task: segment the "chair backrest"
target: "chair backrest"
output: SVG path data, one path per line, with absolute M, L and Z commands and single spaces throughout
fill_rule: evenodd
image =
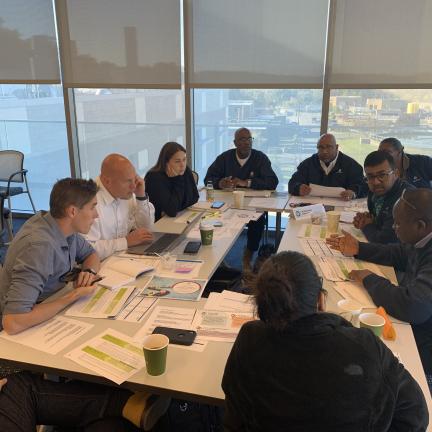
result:
M 198 184 L 199 179 L 199 175 L 196 171 L 192 171 L 192 173 L 195 183 Z
M 0 152 L 0 181 L 8 181 L 12 174 L 23 169 L 24 158 L 24 154 L 22 152 L 14 150 L 4 150 Z M 25 180 L 22 173 L 16 175 L 10 182 L 21 183 Z
M 0 246 L 1 244 L 1 238 L 3 235 L 4 234 L 6 225 L 5 226 L 4 209 L 4 197 L 0 195 Z

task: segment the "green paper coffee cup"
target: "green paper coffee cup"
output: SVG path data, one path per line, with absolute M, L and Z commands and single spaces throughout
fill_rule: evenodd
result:
M 166 369 L 166 362 L 169 340 L 167 336 L 159 334 L 153 334 L 148 336 L 144 339 L 143 348 L 147 371 L 149 375 L 157 376 L 164 373 Z
M 385 320 L 382 316 L 375 313 L 363 313 L 359 315 L 359 319 L 360 327 L 367 328 L 371 330 L 376 336 L 381 337 L 384 328 Z
M 201 242 L 203 246 L 207 246 L 212 244 L 213 236 L 213 225 L 209 224 L 201 224 L 200 227 Z

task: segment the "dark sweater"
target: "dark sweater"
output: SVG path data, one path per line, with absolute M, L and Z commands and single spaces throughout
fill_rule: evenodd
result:
M 373 202 L 373 193 L 369 191 L 368 198 L 368 206 L 369 212 L 374 218 L 374 222 L 365 226 L 362 230 L 368 241 L 379 243 L 397 243 L 398 239 L 393 228 L 393 223 L 394 223 L 392 210 L 394 205 L 401 195 L 404 189 L 413 189 L 414 187 L 410 184 L 402 180 L 397 179 L 392 188 L 384 196 L 384 202 L 380 212 L 378 214 Z
M 432 373 L 432 239 L 422 248 L 416 248 L 412 245 L 400 244 L 382 245 L 374 243 L 359 243 L 359 253 L 357 258 L 379 264 L 392 266 L 397 270 L 403 272 L 398 286 L 394 285 L 387 279 L 374 274 L 368 276 L 363 280 L 363 284 L 377 306 L 383 306 L 389 314 L 400 320 L 408 322 L 412 325 L 413 331 L 419 351 L 423 367 L 428 374 Z
M 199 197 L 198 191 L 191 171 L 188 167 L 184 174 L 176 177 L 168 177 L 165 172 L 154 171 L 150 171 L 146 174 L 145 179 L 146 192 L 148 193 L 150 202 L 155 206 L 155 222 L 161 218 L 163 213 L 171 217 L 175 217 L 178 212 L 194 204 L 198 201 Z
M 276 333 L 259 320 L 243 325 L 227 361 L 222 386 L 226 396 L 225 431 L 271 432 L 288 431 L 352 432 L 357 431 L 425 431 L 428 421 L 428 413 L 424 398 L 419 386 L 383 343 L 369 330 L 355 328 L 339 316 L 323 313 L 319 313 L 297 320 L 286 332 Z
M 367 192 L 367 187 L 364 180 L 363 169 L 355 160 L 339 151 L 338 158 L 335 165 L 329 174 L 326 175 L 320 164 L 318 154 L 315 154 L 301 162 L 297 168 L 297 170 L 292 176 L 288 184 L 288 190 L 290 194 L 299 195 L 299 189 L 301 184 L 309 185 L 310 183 L 331 187 L 340 187 L 354 191 L 357 198 L 365 197 Z
M 418 188 L 431 188 L 432 174 L 432 158 L 428 156 L 424 155 L 418 155 L 404 154 L 408 161 L 408 166 L 406 169 L 405 166 L 406 162 L 404 160 L 404 171 L 402 174 L 402 178 Z
M 204 180 L 205 185 L 208 181 L 212 181 L 215 188 L 219 188 L 219 182 L 222 178 L 230 176 L 245 180 L 251 179 L 251 188 L 258 190 L 275 190 L 278 184 L 278 178 L 271 167 L 271 163 L 267 156 L 262 152 L 254 149 L 251 150 L 251 154 L 246 163 L 242 167 L 238 162 L 236 156 L 236 149 L 226 151 L 218 156 L 208 169 L 207 173 Z

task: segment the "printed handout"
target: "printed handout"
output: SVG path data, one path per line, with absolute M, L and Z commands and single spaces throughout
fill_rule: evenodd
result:
M 247 322 L 255 319 L 252 313 L 243 313 L 220 311 L 214 311 L 205 309 L 197 311 L 193 324 L 198 336 L 202 339 L 223 342 L 234 342 L 242 325 Z
M 339 258 L 322 256 L 318 258 L 319 266 L 323 275 L 327 280 L 334 281 L 342 281 L 349 280 L 349 273 L 353 270 L 368 270 L 380 276 L 385 277 L 377 265 L 372 263 L 353 259 L 351 258 Z
M 156 306 L 148 318 L 145 324 L 133 337 L 133 339 L 141 343 L 145 337 L 153 332 L 154 328 L 158 326 L 174 328 L 179 328 L 189 330 L 193 330 L 192 324 L 197 312 L 196 308 L 182 308 L 174 307 Z M 175 345 L 175 347 L 201 352 L 205 349 L 207 342 L 198 337 L 194 341 L 192 345 L 186 346 Z
M 57 316 L 47 321 L 32 327 L 16 335 L 8 335 L 4 330 L 0 334 L 1 338 L 14 342 L 54 355 L 58 353 L 80 337 L 93 327 L 94 325 L 72 319 Z
M 141 369 L 145 367 L 145 362 L 142 347 L 127 336 L 112 329 L 108 329 L 65 355 L 65 357 L 118 384 L 120 384 L 128 379 Z
M 107 318 L 112 317 L 118 314 L 128 300 L 133 294 L 135 290 L 135 286 L 125 286 L 114 291 L 100 285 L 92 295 L 81 298 L 73 304 L 66 310 L 65 315 L 68 316 L 98 318 Z
M 192 279 L 169 278 L 158 276 L 153 276 L 151 280 L 146 285 L 142 293 L 143 296 L 170 299 L 181 300 L 198 301 L 200 298 L 208 280 Z
M 345 282 L 335 282 L 334 286 L 336 290 L 343 298 L 353 300 L 360 304 L 364 308 L 377 308 L 369 294 L 359 283 L 352 281 L 347 281 Z

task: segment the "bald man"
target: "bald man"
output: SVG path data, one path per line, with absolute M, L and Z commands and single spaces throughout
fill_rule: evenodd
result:
M 360 198 L 366 196 L 367 190 L 363 174 L 363 168 L 352 158 L 340 152 L 334 135 L 330 134 L 323 134 L 319 139 L 317 143 L 317 153 L 301 162 L 289 181 L 288 186 L 288 190 L 290 194 L 300 196 L 306 196 L 310 194 L 311 190 L 310 184 L 315 184 L 330 187 L 341 187 L 345 189 L 341 194 L 341 198 L 347 201 L 356 198 Z
M 149 201 L 146 193 L 144 180 L 138 176 L 132 163 L 126 158 L 119 154 L 110 154 L 102 162 L 100 176 L 96 179 L 99 189 L 97 196 L 97 211 L 99 216 L 94 222 L 86 238 L 94 247 L 101 259 L 105 258 L 118 251 L 124 250 L 128 247 L 137 245 L 152 240 L 152 229 L 154 221 L 154 206 Z
M 332 237 L 326 241 L 335 249 L 340 250 L 343 254 L 379 264 L 392 266 L 403 273 L 398 286 L 394 285 L 387 279 L 377 275 L 367 270 L 352 271 L 349 276 L 361 283 L 371 296 L 376 306 L 383 306 L 389 314 L 398 319 L 411 323 L 423 366 L 428 375 L 432 375 L 432 190 L 425 188 L 404 190 L 400 198 L 396 203 L 393 209 L 394 229 L 401 243 L 385 245 L 374 243 L 367 243 L 359 242 L 352 236 L 346 233 L 341 237 Z
M 234 188 L 245 188 L 259 190 L 275 190 L 278 184 L 278 178 L 272 168 L 269 158 L 262 152 L 252 148 L 253 138 L 248 128 L 240 128 L 235 131 L 234 140 L 235 149 L 228 150 L 219 155 L 213 163 L 209 167 L 204 180 L 204 184 L 211 181 L 216 189 L 224 189 L 231 190 Z M 243 269 L 247 271 L 251 271 L 251 262 L 254 252 L 258 250 L 265 223 L 264 215 L 256 221 L 250 221 L 248 224 L 247 245 L 244 251 L 243 258 Z

